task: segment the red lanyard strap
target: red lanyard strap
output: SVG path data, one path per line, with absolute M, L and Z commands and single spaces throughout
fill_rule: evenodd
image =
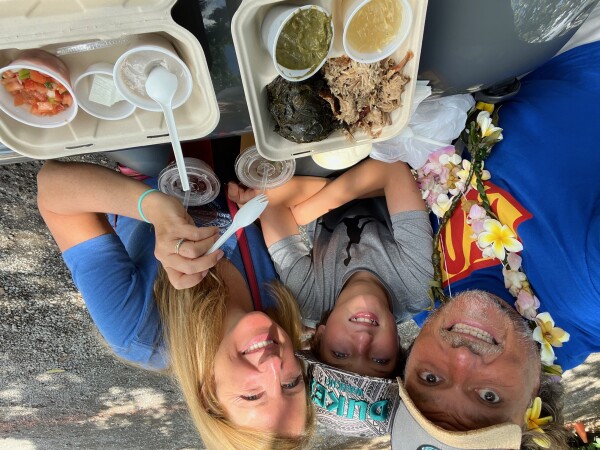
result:
M 248 241 L 244 228 L 242 228 L 236 232 L 236 234 L 238 245 L 244 266 L 244 268 L 249 286 L 255 310 L 259 311 L 263 311 L 259 286 L 254 269 Z M 238 206 L 227 197 L 227 202 L 230 213 L 233 220 L 238 210 Z

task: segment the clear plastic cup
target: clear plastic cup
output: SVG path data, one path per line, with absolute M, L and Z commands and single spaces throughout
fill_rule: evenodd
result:
M 258 149 L 254 146 L 246 148 L 236 159 L 235 164 L 235 172 L 240 182 L 246 186 L 253 189 L 273 188 L 281 185 L 287 182 L 293 177 L 296 166 L 295 159 L 278 161 L 272 161 L 265 158 L 258 153 Z
M 207 204 L 211 202 L 218 196 L 220 189 L 220 181 L 210 166 L 203 161 L 195 158 L 184 157 L 190 188 L 189 206 L 198 206 Z M 158 188 L 164 193 L 180 198 L 183 202 L 185 198 L 185 193 L 182 188 L 179 172 L 175 162 L 173 162 L 160 172 L 158 179 Z

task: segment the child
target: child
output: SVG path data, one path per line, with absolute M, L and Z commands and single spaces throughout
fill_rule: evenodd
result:
M 285 185 L 267 191 L 270 201 L 260 220 L 265 241 L 281 280 L 296 296 L 304 321 L 312 324 L 319 323 L 311 346 L 315 354 L 322 362 L 364 375 L 389 377 L 395 374 L 399 348 L 396 324 L 407 320 L 430 304 L 427 295 L 428 282 L 432 277 L 432 231 L 423 200 L 408 166 L 401 162 L 390 164 L 367 159 L 332 181 L 314 177 L 295 177 Z M 232 201 L 245 202 L 257 193 L 232 184 L 228 192 Z M 298 225 L 306 225 L 312 244 L 311 252 L 298 233 Z

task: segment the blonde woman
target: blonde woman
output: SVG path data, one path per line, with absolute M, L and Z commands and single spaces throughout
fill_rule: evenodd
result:
M 300 323 L 298 307 L 283 285 L 271 284 L 271 289 L 262 289 L 277 278 L 259 230 L 249 226 L 245 232 L 252 264 L 244 263 L 235 235 L 216 253 L 203 255 L 219 236 L 219 227 L 197 227 L 178 200 L 154 190 L 157 180 L 150 178 L 143 183 L 98 165 L 48 161 L 38 174 L 38 207 L 68 266 L 98 329 L 117 356 L 144 369 L 169 372 L 177 379 L 199 433 L 207 447 L 222 449 L 303 448 L 314 425 L 306 393 L 301 365 L 293 353 L 299 346 Z M 227 222 L 229 216 L 224 206 L 217 211 L 216 221 Z

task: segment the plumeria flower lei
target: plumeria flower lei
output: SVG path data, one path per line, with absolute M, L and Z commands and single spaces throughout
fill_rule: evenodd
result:
M 557 326 L 548 312 L 538 313 L 540 302 L 536 296 L 521 266 L 522 260 L 518 253 L 523 250 L 523 246 L 508 226 L 501 223 L 496 214 L 492 210 L 483 183 L 491 178 L 490 172 L 484 169 L 484 160 L 489 156 L 494 145 L 503 139 L 502 129 L 496 125 L 498 121 L 498 111 L 491 105 L 479 102 L 469 114 L 466 128 L 460 136 L 471 156 L 470 161 L 462 158 L 453 146 L 444 147 L 430 154 L 427 162 L 415 172 L 415 177 L 422 193 L 423 198 L 431 212 L 439 218 L 440 224 L 434 236 L 434 251 L 432 257 L 434 268 L 434 278 L 431 284 L 430 294 L 432 301 L 436 298 L 443 302 L 448 300 L 442 288 L 442 263 L 439 249 L 442 230 L 464 197 L 464 207 L 467 212 L 466 221 L 473 231 L 472 237 L 486 258 L 497 258 L 502 262 L 505 286 L 516 299 L 515 306 L 518 311 L 528 322 L 533 331 L 533 337 L 541 346 L 541 359 L 545 371 L 558 377 L 563 373 L 561 367 L 553 363 L 556 358 L 553 347 L 559 347 L 569 340 L 569 334 Z M 477 201 L 466 201 L 466 194 L 472 189 L 476 189 L 479 195 Z

